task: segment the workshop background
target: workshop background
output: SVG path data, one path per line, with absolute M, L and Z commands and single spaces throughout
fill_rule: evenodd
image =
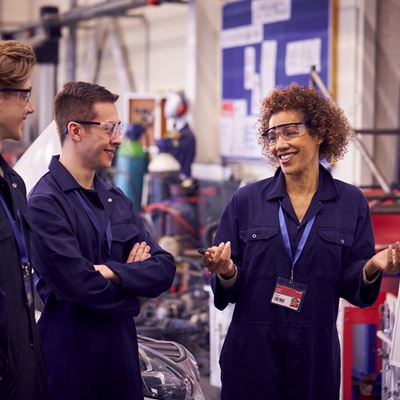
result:
M 257 145 L 257 115 L 260 101 L 273 86 L 296 82 L 314 85 L 337 102 L 344 111 L 357 136 L 344 158 L 330 166 L 333 176 L 361 187 L 369 200 L 377 250 L 400 238 L 399 188 L 400 184 L 400 23 L 400 2 L 396 0 L 128 0 L 0 0 L 0 31 L 2 38 L 27 41 L 35 48 L 39 61 L 32 80 L 36 112 L 27 120 L 22 143 L 5 142 L 3 152 L 9 161 L 28 174 L 46 167 L 45 162 L 59 147 L 54 133 L 52 101 L 55 93 L 70 79 L 96 82 L 119 94 L 118 106 L 121 117 L 127 126 L 127 138 L 110 170 L 101 172 L 104 177 L 122 188 L 140 210 L 150 232 L 177 258 L 178 274 L 171 292 L 146 304 L 137 320 L 138 334 L 155 339 L 178 342 L 194 353 L 200 372 L 200 385 L 209 400 L 218 399 L 219 375 L 218 357 L 232 310 L 220 312 L 213 309 L 207 275 L 203 270 L 196 249 L 210 244 L 224 205 L 238 187 L 272 174 Z M 396 300 L 399 284 L 399 277 L 384 277 L 377 305 L 361 310 L 342 303 L 338 323 L 342 344 L 342 399 L 396 399 L 400 390 L 400 356 L 396 350 L 400 345 L 400 328 L 396 324 Z M 183 174 L 175 160 L 161 150 L 169 139 L 174 147 L 182 122 L 190 127 L 196 142 L 196 156 L 190 174 Z M 170 112 L 169 103 L 183 108 L 176 114 Z

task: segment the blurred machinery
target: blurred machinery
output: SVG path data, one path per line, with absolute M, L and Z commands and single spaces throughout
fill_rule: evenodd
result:
M 206 288 L 207 279 L 200 263 L 190 258 L 176 256 L 177 272 L 171 290 L 155 299 L 150 299 L 141 306 L 141 311 L 136 320 L 136 325 L 138 334 L 161 340 L 171 340 L 178 341 L 192 352 L 197 361 L 201 374 L 209 375 L 209 325 L 208 302 L 209 294 Z M 160 244 L 173 253 L 179 250 L 173 239 L 165 237 Z
M 377 333 L 378 338 L 382 340 L 382 347 L 381 351 L 382 363 L 382 377 L 381 400 L 396 400 L 400 399 L 400 291 L 397 299 L 393 294 L 387 293 L 385 301 L 382 306 L 381 323 L 381 329 Z
M 135 123 L 137 124 L 129 124 L 126 134 L 125 140 L 117 150 L 115 165 L 116 169 L 115 174 L 115 183 L 133 202 L 137 210 L 140 210 L 142 196 L 143 180 L 147 167 L 147 154 L 144 150 L 142 145 L 140 142 L 141 137 L 145 132 L 146 127 L 141 124 Z
M 194 160 L 196 151 L 196 140 L 187 118 L 188 108 L 189 107 L 187 99 L 183 92 L 172 92 L 167 96 L 165 104 L 165 115 L 167 119 L 167 134 L 165 135 L 157 141 L 157 145 L 161 152 L 171 154 L 180 163 L 180 174 L 183 179 L 191 177 L 191 166 Z
M 184 347 L 177 343 L 169 341 L 161 341 L 142 336 L 138 336 L 139 356 L 141 371 L 144 400 L 156 399 L 161 400 L 173 399 L 180 400 L 206 400 L 199 383 L 200 375 L 196 361 L 191 353 Z

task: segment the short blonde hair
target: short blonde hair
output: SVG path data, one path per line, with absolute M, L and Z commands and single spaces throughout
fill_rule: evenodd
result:
M 33 50 L 29 45 L 13 40 L 4 41 L 6 40 L 0 40 L 0 87 L 5 88 L 12 88 L 24 83 L 29 77 L 36 60 Z

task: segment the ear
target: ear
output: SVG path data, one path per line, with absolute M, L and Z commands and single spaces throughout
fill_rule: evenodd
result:
M 75 122 L 72 121 L 68 123 L 67 128 L 67 137 L 70 137 L 72 141 L 79 142 L 82 140 L 82 126 L 78 124 Z
M 314 138 L 316 139 L 316 143 L 319 145 L 320 145 L 324 142 L 324 138 L 316 136 L 318 137 Z

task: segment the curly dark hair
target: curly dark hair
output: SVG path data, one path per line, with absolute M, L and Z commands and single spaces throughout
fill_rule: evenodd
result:
M 342 110 L 331 100 L 325 97 L 316 89 L 294 83 L 289 86 L 284 88 L 276 88 L 262 101 L 260 117 L 258 121 L 258 141 L 263 147 L 263 154 L 274 164 L 277 162 L 269 151 L 262 137 L 263 132 L 269 128 L 269 121 L 273 115 L 282 111 L 295 110 L 303 112 L 305 124 L 311 135 L 322 139 L 319 152 L 319 159 L 325 159 L 330 162 L 342 158 L 346 151 L 350 139 L 352 138 L 353 132 Z

